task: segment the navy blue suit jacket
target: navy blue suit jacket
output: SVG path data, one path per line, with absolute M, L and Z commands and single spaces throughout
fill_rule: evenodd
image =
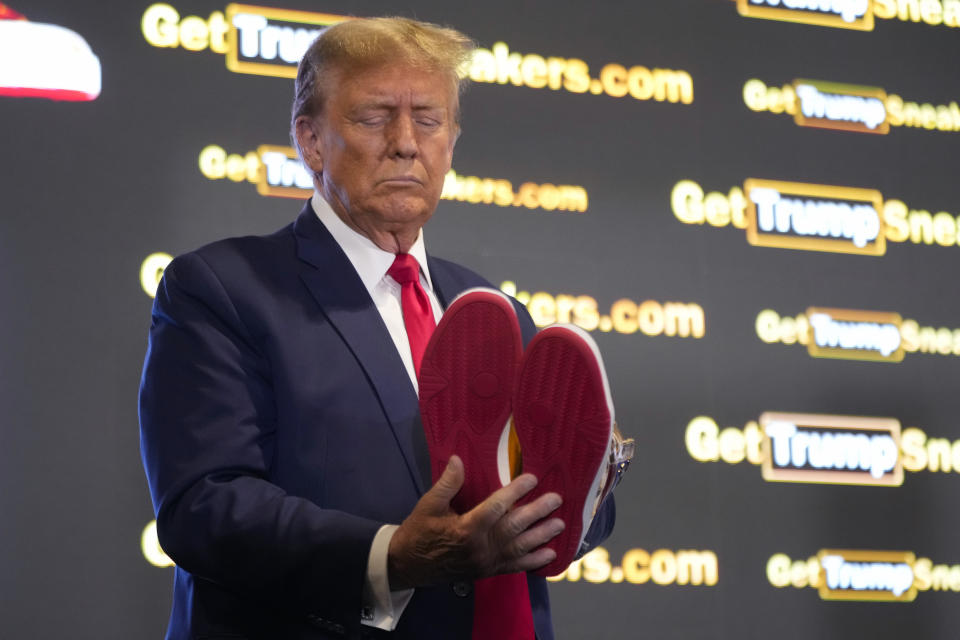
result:
M 413 440 L 420 425 L 417 397 L 387 329 L 354 268 L 308 204 L 294 223 L 269 236 L 226 239 L 177 258 L 167 268 L 156 296 L 140 396 L 142 454 L 155 509 L 160 543 L 177 565 L 168 640 L 227 637 L 300 639 L 379 637 L 382 633 L 360 625 L 361 593 L 371 541 L 381 524 L 402 522 L 428 486 Z M 417 588 L 392 638 L 469 638 L 473 605 L 470 584 Z M 435 290 L 444 307 L 463 289 L 490 284 L 464 267 L 431 257 L 427 260 Z M 538 637 L 552 638 L 545 581 L 531 574 L 529 584 Z M 589 537 L 604 538 L 613 525 L 612 502 L 595 522 Z M 516 304 L 525 341 L 536 331 L 525 309 Z

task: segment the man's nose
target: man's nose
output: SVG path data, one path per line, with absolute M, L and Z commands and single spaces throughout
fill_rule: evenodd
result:
M 390 147 L 391 154 L 400 157 L 411 158 L 416 156 L 418 151 L 418 147 L 415 128 L 415 124 L 411 118 L 407 117 L 398 117 L 393 120 L 390 130 Z

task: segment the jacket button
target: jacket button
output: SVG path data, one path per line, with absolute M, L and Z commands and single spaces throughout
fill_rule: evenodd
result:
M 453 592 L 459 597 L 463 598 L 469 596 L 472 591 L 472 584 L 467 582 L 462 581 L 458 581 L 453 583 L 452 588 Z

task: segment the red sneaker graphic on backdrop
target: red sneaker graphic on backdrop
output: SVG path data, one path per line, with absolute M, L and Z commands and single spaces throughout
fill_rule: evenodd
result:
M 505 295 L 493 289 L 471 289 L 458 296 L 444 313 L 425 351 L 418 380 L 421 414 L 430 455 L 433 482 L 439 478 L 452 454 L 456 454 L 464 461 L 465 485 L 453 500 L 453 508 L 460 513 L 467 512 L 510 481 L 507 458 L 507 436 L 515 377 L 522 350 L 522 338 L 513 305 Z
M 38 97 L 64 101 L 93 101 L 99 96 L 101 88 L 101 69 L 99 60 L 82 36 L 62 26 L 30 22 L 23 15 L 0 3 L 0 95 L 19 97 Z
M 608 482 L 609 474 L 609 457 L 614 426 L 614 411 L 608 384 L 599 351 L 589 334 L 574 325 L 554 325 L 541 330 L 527 347 L 521 363 L 513 402 L 514 422 L 521 448 L 523 472 L 535 474 L 540 482 L 524 500 L 529 502 L 546 492 L 557 492 L 565 501 L 551 517 L 560 517 L 566 524 L 564 531 L 545 545 L 557 551 L 557 559 L 535 573 L 546 576 L 560 574 L 576 556 Z

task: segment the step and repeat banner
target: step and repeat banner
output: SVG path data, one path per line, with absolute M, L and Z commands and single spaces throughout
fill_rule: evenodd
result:
M 64 0 L 0 3 L 0 374 L 0 560 L 0 635 L 6 638 L 161 638 L 169 611 L 173 564 L 159 546 L 139 454 L 136 396 L 153 294 L 170 257 L 224 236 L 269 233 L 294 219 L 312 186 L 287 137 L 297 59 L 320 29 L 350 16 L 403 15 L 457 27 L 476 39 L 460 137 L 439 209 L 425 231 L 430 252 L 469 265 L 525 304 L 538 325 L 571 322 L 592 333 L 604 354 L 621 430 L 638 441 L 637 456 L 618 492 L 616 533 L 550 584 L 557 636 L 563 638 L 955 638 L 960 631 L 960 305 L 954 285 L 960 262 L 960 64 L 960 0 L 679 0 L 626 3 L 265 0 L 263 6 L 204 1 L 75 3 Z

